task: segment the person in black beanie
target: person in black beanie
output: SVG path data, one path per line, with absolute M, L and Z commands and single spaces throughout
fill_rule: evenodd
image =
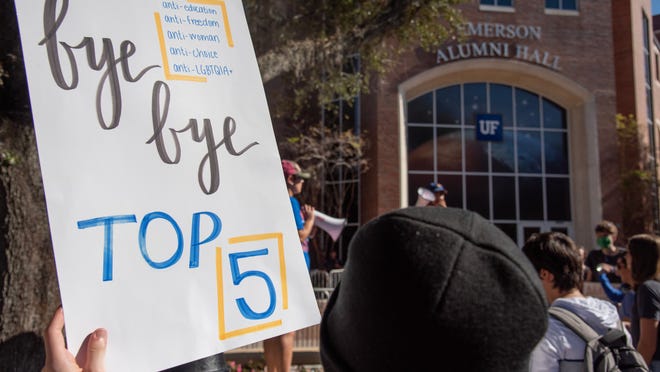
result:
M 350 242 L 347 259 L 341 281 L 334 291 L 323 314 L 321 325 L 321 358 L 325 372 L 376 371 L 404 371 L 414 369 L 411 363 L 421 363 L 419 356 L 425 356 L 430 370 L 511 372 L 528 370 L 530 354 L 547 329 L 547 302 L 537 272 L 513 241 L 498 228 L 475 213 L 453 208 L 410 207 L 382 215 L 361 227 Z

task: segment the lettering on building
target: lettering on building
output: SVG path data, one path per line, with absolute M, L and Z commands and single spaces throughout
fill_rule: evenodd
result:
M 515 59 L 543 66 L 557 71 L 561 70 L 560 63 L 560 57 L 533 45 L 528 45 L 522 42 L 541 41 L 542 31 L 540 26 L 480 22 L 474 24 L 469 22 L 460 27 L 465 38 L 473 38 L 498 39 L 490 41 L 472 40 L 446 45 L 436 51 L 436 63 L 441 64 L 459 60 L 478 58 L 494 58 Z

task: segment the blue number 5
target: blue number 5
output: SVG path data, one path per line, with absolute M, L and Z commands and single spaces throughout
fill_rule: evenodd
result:
M 239 285 L 242 280 L 248 277 L 253 276 L 258 277 L 264 280 L 268 288 L 270 303 L 266 311 L 260 313 L 252 310 L 243 297 L 237 299 L 236 301 L 240 312 L 245 318 L 254 320 L 267 318 L 273 313 L 276 303 L 276 298 L 274 285 L 268 275 L 261 271 L 252 270 L 241 273 L 238 264 L 239 259 L 268 254 L 268 248 L 258 250 L 228 254 L 233 282 L 234 285 Z

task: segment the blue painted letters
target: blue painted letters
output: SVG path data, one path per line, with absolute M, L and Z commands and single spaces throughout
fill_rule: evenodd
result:
M 179 261 L 183 252 L 183 234 L 178 223 L 167 213 L 157 211 L 149 213 L 141 220 L 138 235 L 138 246 L 143 258 L 148 265 L 156 269 L 164 269 L 170 267 Z M 207 211 L 194 213 L 192 218 L 189 268 L 199 268 L 199 247 L 212 241 L 219 236 L 222 228 L 221 219 L 214 213 Z M 136 215 L 126 215 L 108 216 L 78 221 L 77 223 L 78 229 L 85 229 L 100 226 L 104 227 L 103 270 L 102 281 L 113 281 L 113 243 L 114 231 L 112 227 L 116 224 L 137 223 Z M 149 225 L 154 219 L 162 219 L 169 223 L 177 236 L 176 249 L 172 256 L 165 261 L 159 262 L 152 260 L 147 249 L 147 233 Z M 207 216 L 212 223 L 212 232 L 203 240 L 200 236 L 201 216 Z

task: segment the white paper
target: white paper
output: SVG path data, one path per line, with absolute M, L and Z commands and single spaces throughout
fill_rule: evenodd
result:
M 109 329 L 108 371 L 157 371 L 318 323 L 320 318 L 294 222 L 260 75 L 240 0 L 99 1 L 95 0 L 15 0 L 17 10 L 61 295 L 65 314 L 67 342 L 74 355 L 86 335 L 100 326 Z

